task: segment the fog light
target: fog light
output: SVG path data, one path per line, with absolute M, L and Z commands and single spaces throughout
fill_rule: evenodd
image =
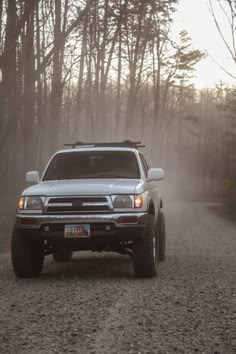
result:
M 138 220 L 137 216 L 121 216 L 123 217 L 119 217 L 118 222 L 118 223 L 123 224 L 137 224 Z
M 37 225 L 37 220 L 30 218 L 23 218 L 25 219 L 21 219 L 21 221 L 20 221 L 22 225 Z

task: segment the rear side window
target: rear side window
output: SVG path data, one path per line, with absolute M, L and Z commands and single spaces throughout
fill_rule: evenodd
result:
M 134 153 L 129 151 L 77 151 L 73 152 L 61 153 L 55 156 L 48 167 L 42 181 L 50 180 L 71 179 L 110 178 L 117 178 L 140 179 L 140 173 L 136 157 Z

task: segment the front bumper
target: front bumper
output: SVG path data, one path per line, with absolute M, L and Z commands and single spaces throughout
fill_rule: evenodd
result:
M 64 239 L 64 226 L 67 224 L 90 224 L 91 231 L 90 235 L 90 239 L 122 240 L 133 240 L 145 237 L 146 229 L 149 221 L 147 212 L 141 212 L 137 213 L 121 213 L 93 214 L 65 215 L 31 214 L 16 214 L 16 227 L 23 231 L 24 235 L 32 239 L 39 238 L 48 239 Z

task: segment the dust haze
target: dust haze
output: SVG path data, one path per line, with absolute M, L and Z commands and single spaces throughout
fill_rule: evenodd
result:
M 177 0 L 161 1 L 99 1 L 89 0 L 80 2 L 74 1 L 0 1 L 0 103 L 0 147 L 1 159 L 0 166 L 1 194 L 8 200 L 16 200 L 25 186 L 25 172 L 38 169 L 41 174 L 51 155 L 65 144 L 77 141 L 90 142 L 103 142 L 129 140 L 140 141 L 146 145 L 144 153 L 152 166 L 163 167 L 166 177 L 160 188 L 168 199 L 217 200 L 224 198 L 234 201 L 235 189 L 232 182 L 235 175 L 235 129 L 234 108 L 235 90 L 221 82 L 211 89 L 197 90 L 192 83 L 196 64 L 205 58 L 206 54 L 195 48 L 190 37 L 184 28 L 178 35 L 172 31 L 172 18 L 178 7 Z

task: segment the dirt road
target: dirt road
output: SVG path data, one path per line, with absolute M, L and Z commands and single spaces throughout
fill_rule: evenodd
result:
M 38 280 L 17 280 L 12 271 L 7 242 L 0 256 L 0 353 L 28 353 L 32 354 L 65 353 L 93 353 L 104 354 L 108 353 L 159 354 L 177 353 L 236 354 L 236 226 L 230 221 L 221 217 L 215 212 L 217 208 L 208 204 L 198 203 L 170 203 L 166 209 L 166 219 L 168 240 L 167 247 L 167 257 L 164 263 L 160 264 L 158 277 L 151 279 L 134 279 L 131 258 L 112 254 L 77 253 L 69 264 L 54 264 L 50 255 L 46 261 L 42 275 Z

